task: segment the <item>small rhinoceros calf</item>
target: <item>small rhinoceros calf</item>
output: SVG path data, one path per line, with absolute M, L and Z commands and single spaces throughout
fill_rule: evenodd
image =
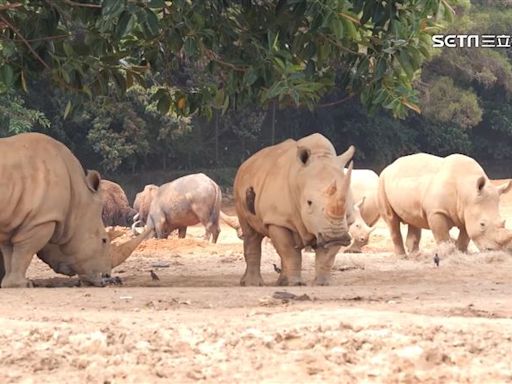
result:
M 3 182 L 0 191 L 0 249 L 3 256 L 0 260 L 0 271 L 1 287 L 25 287 L 33 285 L 25 277 L 26 271 L 35 253 L 56 272 L 72 276 L 78 274 L 80 279 L 95 285 L 103 285 L 104 281 L 103 276 L 110 274 L 112 268 L 123 262 L 135 248 L 151 232 L 147 230 L 141 235 L 125 243 L 111 246 L 109 238 L 101 219 L 102 203 L 99 191 L 101 178 L 97 172 L 91 171 L 85 173 L 79 161 L 65 145 L 45 135 L 37 133 L 27 133 L 0 139 L 0 176 Z
M 200 223 L 205 226 L 205 240 L 212 238 L 213 243 L 216 243 L 220 232 L 219 221 L 222 194 L 218 185 L 206 175 L 199 173 L 181 177 L 169 183 L 163 184 L 158 190 L 151 204 L 148 219 L 148 228 L 154 228 L 157 238 L 167 238 L 172 231 L 178 229 L 180 238 L 185 238 L 187 227 Z
M 125 193 L 119 184 L 113 182 L 102 178 L 100 185 L 100 192 L 101 190 L 103 204 L 102 215 L 103 222 L 105 226 L 127 226 L 131 225 L 134 216 L 136 215 L 137 211 L 129 206 L 129 203 Z
M 370 235 L 375 228 L 374 226 L 380 216 L 377 197 L 378 185 L 379 176 L 374 171 L 365 169 L 356 169 L 352 170 L 351 189 L 354 201 L 358 201 L 354 207 L 354 222 L 350 227 L 350 233 L 352 237 L 352 243 L 344 252 L 361 252 L 361 248 L 368 244 Z
M 460 232 L 456 244 L 459 250 L 466 251 L 471 239 L 480 250 L 493 250 L 503 248 L 512 240 L 512 232 L 506 229 L 504 220 L 499 217 L 499 196 L 510 189 L 512 185 L 510 181 L 497 187 L 491 183 L 481 166 L 473 159 L 465 155 L 455 154 L 443 158 L 424 153 L 420 153 L 399 158 L 383 170 L 380 176 L 378 195 L 381 217 L 385 220 L 389 227 L 396 254 L 402 255 L 406 253 L 400 229 L 401 221 L 409 226 L 406 243 L 409 253 L 418 251 L 422 228 L 431 230 L 437 243 L 452 241 L 448 231 L 453 227 L 457 227 Z
M 153 184 L 149 184 L 144 187 L 143 191 L 137 193 L 134 200 L 133 207 L 138 213 L 137 221 L 138 220 L 145 224 L 147 223 L 147 218 L 149 214 L 151 203 L 157 192 L 159 187 Z
M 269 236 L 281 260 L 281 270 L 277 285 L 299 285 L 304 284 L 301 277 L 301 249 L 311 244 L 316 251 L 315 274 L 315 284 L 327 285 L 336 254 L 342 245 L 349 246 L 351 238 L 348 232 L 347 203 L 350 194 L 351 164 L 346 174 L 343 169 L 353 156 L 355 149 L 351 146 L 343 155 L 337 156 L 333 144 L 321 134 L 313 134 L 297 141 L 289 139 L 279 144 L 262 149 L 244 162 L 239 168 L 234 181 L 234 193 L 236 210 L 243 233 L 244 253 L 247 266 L 240 285 L 263 285 L 260 269 L 262 238 Z

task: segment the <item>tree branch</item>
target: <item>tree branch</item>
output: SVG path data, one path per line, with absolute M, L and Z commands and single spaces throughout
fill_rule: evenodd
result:
M 29 50 L 35 57 L 46 69 L 50 69 L 49 65 L 44 61 L 41 57 L 34 49 L 30 44 L 19 31 L 19 30 L 10 23 L 4 16 L 0 14 L 0 20 L 1 20 L 14 32 L 15 32 L 27 47 Z
M 2 11 L 17 8 L 22 6 L 22 4 L 20 3 L 8 3 L 10 4 L 5 4 L 0 6 L 0 11 Z
M 11 39 L 0 37 L 0 39 L 5 40 L 3 41 L 7 41 L 26 42 L 24 41 L 31 42 L 43 41 L 52 40 L 62 39 L 65 38 L 70 37 L 70 35 L 57 35 L 53 36 L 48 36 L 39 38 L 29 39 L 24 40 L 20 38 L 21 39 Z
M 332 102 L 317 105 L 317 108 L 322 108 L 329 107 L 341 104 L 345 102 L 354 96 L 355 94 L 352 93 L 347 96 L 339 100 Z

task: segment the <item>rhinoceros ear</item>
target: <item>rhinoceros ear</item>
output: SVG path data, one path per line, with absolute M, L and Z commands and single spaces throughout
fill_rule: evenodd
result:
M 96 171 L 92 170 L 88 170 L 87 173 L 86 178 L 86 182 L 89 189 L 93 192 L 98 192 L 100 186 L 101 178 L 100 174 Z
M 500 195 L 504 193 L 506 193 L 511 189 L 512 185 L 512 180 L 509 180 L 509 181 L 505 183 L 498 186 L 498 191 Z
M 352 144 L 345 152 L 337 157 L 339 165 L 343 169 L 347 163 L 351 160 L 354 155 L 355 151 L 355 148 Z
M 310 159 L 311 152 L 310 149 L 302 146 L 298 146 L 297 149 L 297 156 L 300 161 L 303 165 L 308 165 L 308 163 Z
M 486 178 L 484 176 L 480 176 L 477 181 L 477 187 L 479 194 L 482 191 L 485 186 L 486 182 Z

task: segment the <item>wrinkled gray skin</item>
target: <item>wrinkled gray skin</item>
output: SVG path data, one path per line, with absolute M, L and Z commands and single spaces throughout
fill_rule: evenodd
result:
M 157 239 L 167 238 L 172 231 L 178 229 L 180 238 L 186 237 L 186 227 L 200 223 L 205 226 L 205 240 L 212 238 L 212 242 L 216 244 L 220 231 L 219 221 L 221 200 L 222 195 L 219 186 L 211 179 L 204 174 L 200 173 L 185 176 L 160 186 L 151 204 L 148 219 L 148 228 L 154 229 Z

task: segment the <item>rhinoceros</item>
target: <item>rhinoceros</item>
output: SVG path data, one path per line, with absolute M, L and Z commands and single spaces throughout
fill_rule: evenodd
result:
M 216 243 L 220 232 L 219 219 L 222 194 L 220 188 L 214 181 L 204 174 L 198 173 L 181 177 L 171 182 L 160 186 L 151 204 L 148 219 L 148 228 L 154 229 L 158 239 L 165 238 L 177 228 L 180 238 L 185 238 L 187 227 L 200 223 L 205 226 L 205 240 L 212 238 L 212 242 Z
M 465 252 L 471 239 L 480 250 L 493 250 L 502 248 L 512 240 L 512 233 L 505 228 L 505 222 L 499 216 L 499 196 L 511 189 L 511 181 L 496 187 L 489 180 L 483 169 L 473 158 L 460 154 L 453 154 L 444 158 L 424 153 L 419 153 L 399 158 L 382 171 L 379 180 L 378 197 L 381 216 L 389 227 L 396 255 L 402 255 L 406 253 L 400 229 L 400 222 L 408 225 L 406 244 L 408 252 L 418 252 L 422 228 L 432 230 L 436 243 L 452 241 L 448 231 L 453 227 L 457 227 L 460 232 L 456 241 L 457 248 Z
M 243 235 L 241 227 L 237 216 L 232 216 L 225 213 L 221 210 L 220 213 L 220 220 L 235 230 L 239 239 L 243 239 Z
M 147 223 L 147 218 L 149 214 L 149 210 L 151 205 L 151 203 L 157 192 L 159 187 L 153 184 L 149 184 L 144 187 L 143 191 L 137 193 L 134 200 L 133 207 L 138 213 L 137 219 L 143 223 Z
M 2 255 L 1 269 L 5 272 L 5 276 L 0 276 L 2 288 L 11 287 L 29 287 L 33 284 L 24 276 L 34 254 L 38 256 L 57 272 L 72 275 L 78 274 L 81 280 L 97 285 L 103 285 L 112 268 L 123 262 L 135 248 L 151 231 L 146 231 L 134 240 L 114 247 L 110 247 L 110 239 L 103 225 L 101 216 L 102 202 L 99 190 L 101 178 L 95 170 L 85 173 L 80 163 L 65 145 L 45 135 L 37 133 L 26 133 L 11 137 L 0 139 L 0 175 L 2 182 L 0 189 L 0 247 Z
M 350 186 L 352 162 L 348 168 L 347 173 L 343 172 L 344 167 L 353 156 L 355 150 L 352 145 L 343 155 L 337 156 L 332 143 L 318 132 L 297 141 L 290 139 L 276 145 L 265 148 L 254 154 L 241 165 L 237 172 L 234 183 L 234 193 L 236 210 L 243 233 L 244 251 L 246 270 L 240 281 L 241 285 L 263 285 L 260 269 L 262 239 L 266 236 L 270 238 L 281 259 L 282 266 L 277 285 L 304 285 L 301 275 L 301 250 L 310 244 L 316 251 L 315 284 L 326 285 L 337 253 L 341 245 L 348 246 L 351 238 L 348 232 L 346 201 L 350 194 Z
M 359 201 L 354 208 L 355 219 L 354 223 L 350 227 L 350 233 L 352 237 L 352 244 L 344 252 L 361 252 L 361 248 L 369 243 L 369 237 L 375 228 L 374 226 L 380 216 L 377 197 L 378 185 L 379 176 L 374 171 L 366 169 L 355 169 L 352 171 L 351 186 L 351 190 L 355 201 Z
M 134 217 L 137 213 L 137 211 L 129 206 L 129 203 L 125 193 L 119 184 L 113 182 L 105 179 L 101 179 L 100 187 L 103 203 L 102 216 L 103 222 L 105 226 L 128 226 L 131 224 Z

